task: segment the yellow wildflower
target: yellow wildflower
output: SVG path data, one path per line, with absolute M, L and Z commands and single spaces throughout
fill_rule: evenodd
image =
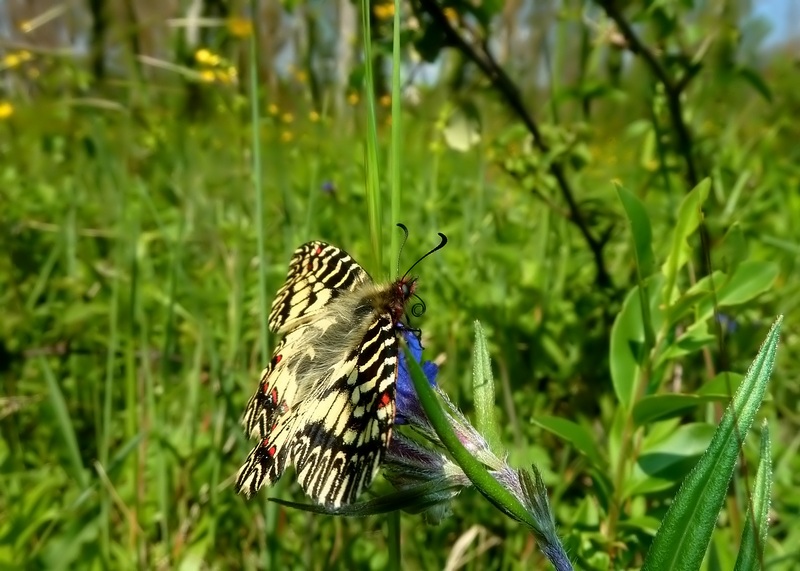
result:
M 391 97 L 389 94 L 385 94 L 380 97 L 379 102 L 381 106 L 385 107 L 389 107 L 391 104 Z
M 293 134 L 289 131 L 283 131 L 281 134 L 281 141 L 286 143 L 291 142 L 293 138 Z
M 450 24 L 456 24 L 458 20 L 458 12 L 452 7 L 447 7 L 443 9 L 443 13 L 446 17 Z
M 307 74 L 306 72 L 302 70 L 297 70 L 294 74 L 295 79 L 300 83 L 305 83 L 307 80 Z
M 312 110 L 309 114 L 309 118 L 311 122 L 318 122 L 320 118 L 320 116 L 318 112 Z
M 253 31 L 252 21 L 250 19 L 236 17 L 227 19 L 227 28 L 229 33 L 233 36 L 239 38 L 245 38 L 250 36 Z
M 12 115 L 14 111 L 13 105 L 7 101 L 0 101 L 0 120 L 6 119 Z
M 195 60 L 199 63 L 203 64 L 207 63 L 212 56 L 212 53 L 207 49 L 203 48 L 195 51 Z
M 268 106 L 268 112 L 269 114 L 274 116 L 278 115 L 279 111 L 279 110 L 278 106 L 273 103 Z
M 10 69 L 16 67 L 22 62 L 21 58 L 15 53 L 8 53 L 3 59 L 3 68 Z
M 347 100 L 350 105 L 356 105 L 359 101 L 359 96 L 356 92 L 352 92 L 348 95 Z
M 32 55 L 29 51 L 25 50 L 20 50 L 17 55 L 21 60 L 22 61 L 29 61 L 31 60 L 33 56 Z
M 217 77 L 213 70 L 201 70 L 200 73 L 200 80 L 207 83 L 211 83 L 215 81 Z
M 293 114 L 288 112 L 286 112 L 281 116 L 281 120 L 285 123 L 292 123 L 294 120 Z
M 388 2 L 388 3 L 373 5 L 373 12 L 376 18 L 380 20 L 386 20 L 393 17 L 395 11 L 395 7 L 393 2 Z
M 217 69 L 219 70 L 214 71 L 215 80 L 223 84 L 229 84 L 233 82 L 235 78 L 232 78 L 225 70 L 221 70 Z

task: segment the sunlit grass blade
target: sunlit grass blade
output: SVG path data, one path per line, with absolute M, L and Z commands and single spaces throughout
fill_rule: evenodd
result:
M 719 424 L 710 445 L 695 467 L 686 478 L 664 518 L 646 558 L 643 570 L 690 570 L 699 569 L 726 495 L 743 439 L 749 430 L 765 394 L 775 360 L 783 317 L 779 316 L 772 326 L 762 346 Z
M 376 119 L 375 88 L 373 68 L 373 58 L 371 44 L 370 5 L 369 0 L 362 0 L 360 4 L 361 10 L 364 47 L 365 83 L 364 83 L 367 123 L 365 163 L 365 184 L 371 244 L 375 268 L 382 268 L 382 226 L 380 184 L 378 153 L 378 140 Z

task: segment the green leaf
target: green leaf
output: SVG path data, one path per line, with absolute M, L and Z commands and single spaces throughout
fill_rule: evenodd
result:
M 486 338 L 480 323 L 477 319 L 474 323 L 475 331 L 475 344 L 473 350 L 473 393 L 476 417 L 476 427 L 479 433 L 484 436 L 493 451 L 499 450 L 500 440 L 500 433 L 495 414 L 495 388 Z
M 711 185 L 711 178 L 706 178 L 684 197 L 680 207 L 676 224 L 671 240 L 671 248 L 666 260 L 662 266 L 662 272 L 667 280 L 663 292 L 663 302 L 669 306 L 675 294 L 678 273 L 689 260 L 693 250 L 687 239 L 695 232 L 702 219 L 702 207 L 708 195 Z
M 644 441 L 642 452 L 630 477 L 624 484 L 623 497 L 627 498 L 635 495 L 655 492 L 673 487 L 692 467 L 698 457 L 704 452 L 712 438 L 714 427 L 704 423 L 693 423 L 679 426 L 662 435 L 658 430 L 652 431 Z M 673 423 L 666 423 L 666 427 L 671 427 Z
M 751 499 L 740 545 L 739 554 L 733 571 L 755 571 L 763 568 L 764 556 L 764 549 L 767 539 L 769 524 L 769 509 L 771 498 L 772 475 L 771 446 L 768 427 L 766 419 L 762 425 L 760 456 L 760 461 L 755 480 Z
M 652 231 L 650 221 L 643 203 L 632 193 L 620 185 L 615 183 L 617 190 L 618 196 L 624 208 L 630 225 L 634 248 L 634 254 L 640 281 L 651 275 L 655 264 L 652 247 Z
M 708 448 L 694 468 L 686 478 L 664 518 L 644 562 L 643 570 L 694 570 L 700 567 L 720 510 L 723 504 L 741 446 L 741 440 L 746 436 L 762 401 L 774 365 L 783 317 L 779 316 L 770 330 L 765 341 L 723 417 Z
M 779 267 L 777 263 L 764 261 L 750 261 L 741 262 L 728 282 L 720 287 L 717 297 L 719 306 L 729 306 L 742 304 L 753 299 L 757 296 L 771 288 L 779 273 Z
M 739 76 L 755 89 L 768 102 L 772 103 L 772 93 L 767 83 L 757 71 L 750 67 L 744 66 L 740 66 L 737 71 Z
M 646 344 L 643 310 L 643 304 L 640 300 L 640 291 L 638 286 L 633 288 L 624 301 L 623 306 L 612 327 L 610 343 L 610 366 L 612 381 L 616 395 L 621 405 L 627 410 L 632 406 L 638 379 L 641 373 L 641 367 L 649 351 Z M 655 304 L 654 293 L 660 291 L 661 277 L 657 276 L 652 279 L 650 287 L 649 314 L 653 322 L 653 329 L 658 330 L 664 316 Z
M 721 372 L 712 379 L 700 387 L 696 392 L 697 395 L 704 396 L 718 396 L 726 398 L 730 398 L 738 389 L 744 377 L 741 374 L 732 372 Z
M 656 367 L 661 366 L 665 361 L 676 359 L 683 356 L 694 353 L 712 344 L 716 341 L 716 336 L 708 332 L 708 321 L 702 320 L 694 323 L 689 327 L 676 339 L 666 347 L 656 360 Z
M 772 262 L 756 261 L 741 262 L 730 278 L 722 283 L 714 281 L 714 286 L 718 287 L 716 298 L 716 306 L 719 307 L 740 305 L 753 299 L 771 288 L 777 278 L 779 271 L 778 265 Z M 715 300 L 712 295 L 701 300 L 698 305 L 697 320 L 706 320 L 714 314 Z
M 563 418 L 550 416 L 535 418 L 532 422 L 567 441 L 573 445 L 576 449 L 588 457 L 591 462 L 596 466 L 601 468 L 605 465 L 596 442 L 593 435 L 587 428 L 569 420 Z
M 672 394 L 648 395 L 636 403 L 633 409 L 633 420 L 639 426 L 648 424 L 655 421 L 668 419 L 683 415 L 699 405 L 709 402 L 724 400 L 724 396 L 718 395 Z

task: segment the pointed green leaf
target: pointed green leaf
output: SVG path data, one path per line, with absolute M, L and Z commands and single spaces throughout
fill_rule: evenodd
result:
M 474 324 L 475 330 L 475 342 L 473 350 L 473 393 L 476 417 L 476 428 L 485 438 L 493 451 L 499 450 L 500 441 L 499 430 L 495 416 L 495 388 L 486 338 L 480 322 L 476 320 Z
M 706 178 L 685 196 L 680 207 L 676 224 L 672 237 L 670 251 L 666 260 L 662 266 L 662 272 L 666 279 L 663 300 L 669 306 L 675 294 L 678 273 L 689 260 L 693 250 L 689 243 L 688 239 L 698 227 L 702 219 L 702 207 L 708 195 L 711 185 L 710 179 Z
M 764 552 L 769 526 L 769 510 L 771 498 L 772 474 L 771 447 L 768 426 L 765 420 L 762 427 L 760 454 L 760 461 L 753 487 L 753 491 L 741 540 L 739 554 L 733 571 L 755 571 L 763 568 Z
M 731 479 L 741 445 L 741 440 L 746 436 L 763 399 L 775 360 L 783 317 L 779 316 L 770 330 L 765 341 L 721 420 L 710 445 L 695 467 L 686 478 L 669 509 L 653 542 L 644 563 L 643 570 L 694 570 L 699 568 L 705 554 Z
M 654 259 L 652 247 L 652 233 L 650 221 L 644 205 L 635 195 L 620 185 L 616 184 L 618 196 L 624 208 L 630 225 L 634 248 L 634 254 L 640 281 L 651 275 L 654 267 Z
M 598 447 L 593 435 L 587 428 L 569 420 L 563 418 L 550 416 L 535 418 L 532 422 L 567 441 L 573 445 L 577 450 L 586 455 L 595 466 L 599 467 L 603 467 L 604 463 Z

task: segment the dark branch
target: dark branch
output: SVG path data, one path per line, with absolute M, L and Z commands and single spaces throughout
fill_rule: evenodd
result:
M 452 25 L 436 0 L 420 0 L 420 5 L 433 19 L 435 23 L 445 34 L 450 43 L 476 65 L 488 78 L 530 133 L 537 148 L 544 154 L 550 150 L 535 121 L 526 108 L 516 85 L 492 56 L 485 39 L 479 49 L 467 41 Z M 597 272 L 596 279 L 598 286 L 605 288 L 612 284 L 603 259 L 604 242 L 596 238 L 592 233 L 586 221 L 560 163 L 552 162 L 549 167 L 549 171 L 555 179 L 569 210 L 568 220 L 577 226 L 593 255 Z

